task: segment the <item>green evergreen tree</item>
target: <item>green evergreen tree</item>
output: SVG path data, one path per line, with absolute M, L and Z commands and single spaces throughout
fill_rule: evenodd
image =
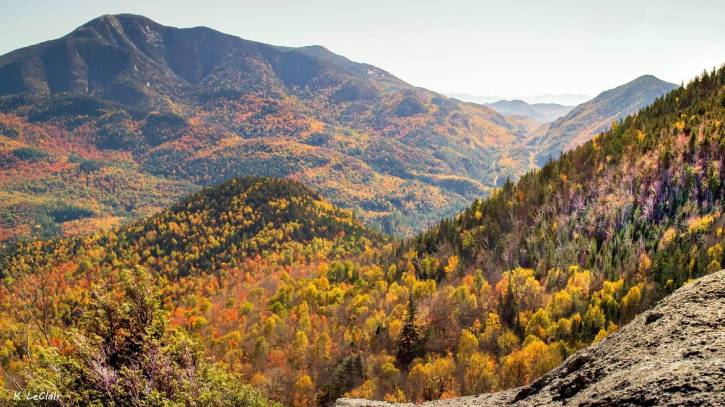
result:
M 396 354 L 396 358 L 400 366 L 406 368 L 415 358 L 423 355 L 423 342 L 418 328 L 415 321 L 417 312 L 415 302 L 412 294 L 409 295 L 408 307 L 405 322 L 397 342 Z

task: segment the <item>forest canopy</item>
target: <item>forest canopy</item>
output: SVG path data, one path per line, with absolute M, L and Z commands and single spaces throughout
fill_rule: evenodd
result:
M 40 388 L 47 386 L 103 403 L 134 396 L 147 403 L 213 399 L 220 391 L 232 389 L 237 405 L 265 405 L 266 399 L 292 406 L 331 405 L 337 397 L 349 396 L 396 401 L 420 401 L 506 389 L 530 383 L 579 349 L 604 338 L 659 299 L 694 278 L 721 268 L 723 261 L 723 170 L 725 102 L 725 68 L 704 74 L 615 125 L 591 141 L 477 201 L 462 212 L 409 239 L 393 241 L 364 228 L 351 211 L 337 208 L 298 182 L 271 178 L 238 178 L 191 195 L 165 211 L 133 223 L 72 238 L 5 243 L 0 256 L 0 360 L 6 392 L 16 387 Z

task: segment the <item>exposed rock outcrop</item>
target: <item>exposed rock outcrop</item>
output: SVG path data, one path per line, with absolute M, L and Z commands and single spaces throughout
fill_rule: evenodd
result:
M 703 277 L 681 288 L 601 342 L 575 353 L 556 368 L 528 386 L 501 392 L 425 403 L 429 407 L 452 406 L 618 406 L 725 406 L 725 270 Z M 363 400 L 339 399 L 335 407 L 388 407 L 396 404 Z

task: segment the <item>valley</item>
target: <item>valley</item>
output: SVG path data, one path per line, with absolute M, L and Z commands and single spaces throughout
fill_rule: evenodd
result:
M 461 102 L 409 84 L 374 66 L 353 62 L 318 46 L 290 48 L 252 42 L 204 28 L 180 29 L 163 26 L 140 16 L 122 15 L 97 18 L 59 39 L 22 49 L 0 57 L 0 172 L 0 238 L 68 236 L 124 223 L 153 214 L 189 193 L 236 176 L 283 176 L 309 185 L 339 206 L 353 210 L 368 226 L 390 235 L 409 236 L 456 212 L 510 179 L 514 180 L 562 148 L 578 145 L 607 127 L 608 123 L 652 102 L 665 88 L 651 88 L 649 83 L 638 85 L 641 93 L 627 92 L 603 112 L 589 106 L 590 116 L 578 119 L 585 128 L 570 143 L 548 129 L 548 121 L 567 111 L 552 105 L 537 105 L 542 114 L 512 110 Z
M 413 87 L 377 67 L 356 63 L 317 46 L 297 48 L 278 47 L 240 39 L 205 28 L 181 29 L 166 27 L 137 15 L 101 16 L 62 38 L 0 56 L 0 146 L 4 164 L 0 170 L 3 216 L 1 237 L 70 235 L 75 229 L 90 230 L 112 218 L 126 221 L 143 217 L 186 193 L 237 176 L 252 175 L 286 177 L 307 183 L 342 207 L 354 209 L 367 224 L 387 233 L 408 235 L 445 216 L 449 216 L 497 186 L 497 179 L 515 178 L 528 169 L 524 151 L 518 147 L 524 131 L 484 106 L 459 102 L 427 90 Z M 118 205 L 119 191 L 103 182 L 122 183 L 134 178 L 134 191 Z M 58 190 L 56 179 L 84 179 L 85 186 L 69 185 Z M 71 208 L 72 219 L 55 215 L 57 208 Z M 504 155 L 512 159 L 494 165 L 495 158 Z M 73 228 L 62 225 L 69 220 L 75 222 Z M 26 173 L 44 174 L 27 179 Z
M 354 210 L 338 208 L 315 191 L 294 180 L 258 177 L 235 178 L 203 189 L 138 220 L 61 239 L 6 242 L 0 254 L 3 370 L 27 388 L 40 389 L 46 382 L 81 401 L 112 403 L 141 395 L 146 387 L 155 398 L 179 402 L 183 388 L 196 392 L 210 380 L 209 397 L 235 383 L 249 383 L 235 390 L 252 405 L 275 403 L 298 406 L 331 405 L 340 397 L 416 402 L 509 389 L 529 384 L 590 343 L 601 341 L 663 297 L 697 277 L 719 270 L 723 261 L 722 161 L 725 70 L 719 69 L 677 89 L 580 146 L 502 186 L 457 214 L 407 239 L 391 239 L 364 226 Z M 209 372 L 191 382 L 172 373 L 191 368 Z M 23 150 L 18 158 L 39 166 L 40 153 Z M 258 141 L 221 139 L 221 150 Z M 166 374 L 153 361 L 160 357 L 175 360 Z M 193 157 L 220 156 L 222 151 L 198 149 Z M 274 152 L 267 140 L 254 157 Z M 64 207 L 58 211 L 66 218 L 81 210 Z M 182 122 L 151 115 L 165 126 Z M 96 172 L 95 161 L 76 163 Z M 166 142 L 151 150 L 161 155 Z
M 725 66 L 704 72 L 680 87 L 646 74 L 577 105 L 504 100 L 475 104 L 412 85 L 376 66 L 354 62 L 321 46 L 285 47 L 247 40 L 204 27 L 175 28 L 132 13 L 95 18 L 62 37 L 0 55 L 0 404 L 17 394 L 60 394 L 59 406 L 132 406 L 337 407 L 438 405 L 716 405 L 723 396 L 721 320 L 723 265 L 725 261 Z

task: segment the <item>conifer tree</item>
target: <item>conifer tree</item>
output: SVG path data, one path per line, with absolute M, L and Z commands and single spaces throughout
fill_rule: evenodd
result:
M 423 345 L 420 333 L 415 321 L 417 312 L 415 302 L 412 294 L 409 295 L 408 307 L 405 322 L 397 342 L 396 358 L 400 366 L 407 368 L 410 363 L 417 357 L 422 356 L 423 352 Z

